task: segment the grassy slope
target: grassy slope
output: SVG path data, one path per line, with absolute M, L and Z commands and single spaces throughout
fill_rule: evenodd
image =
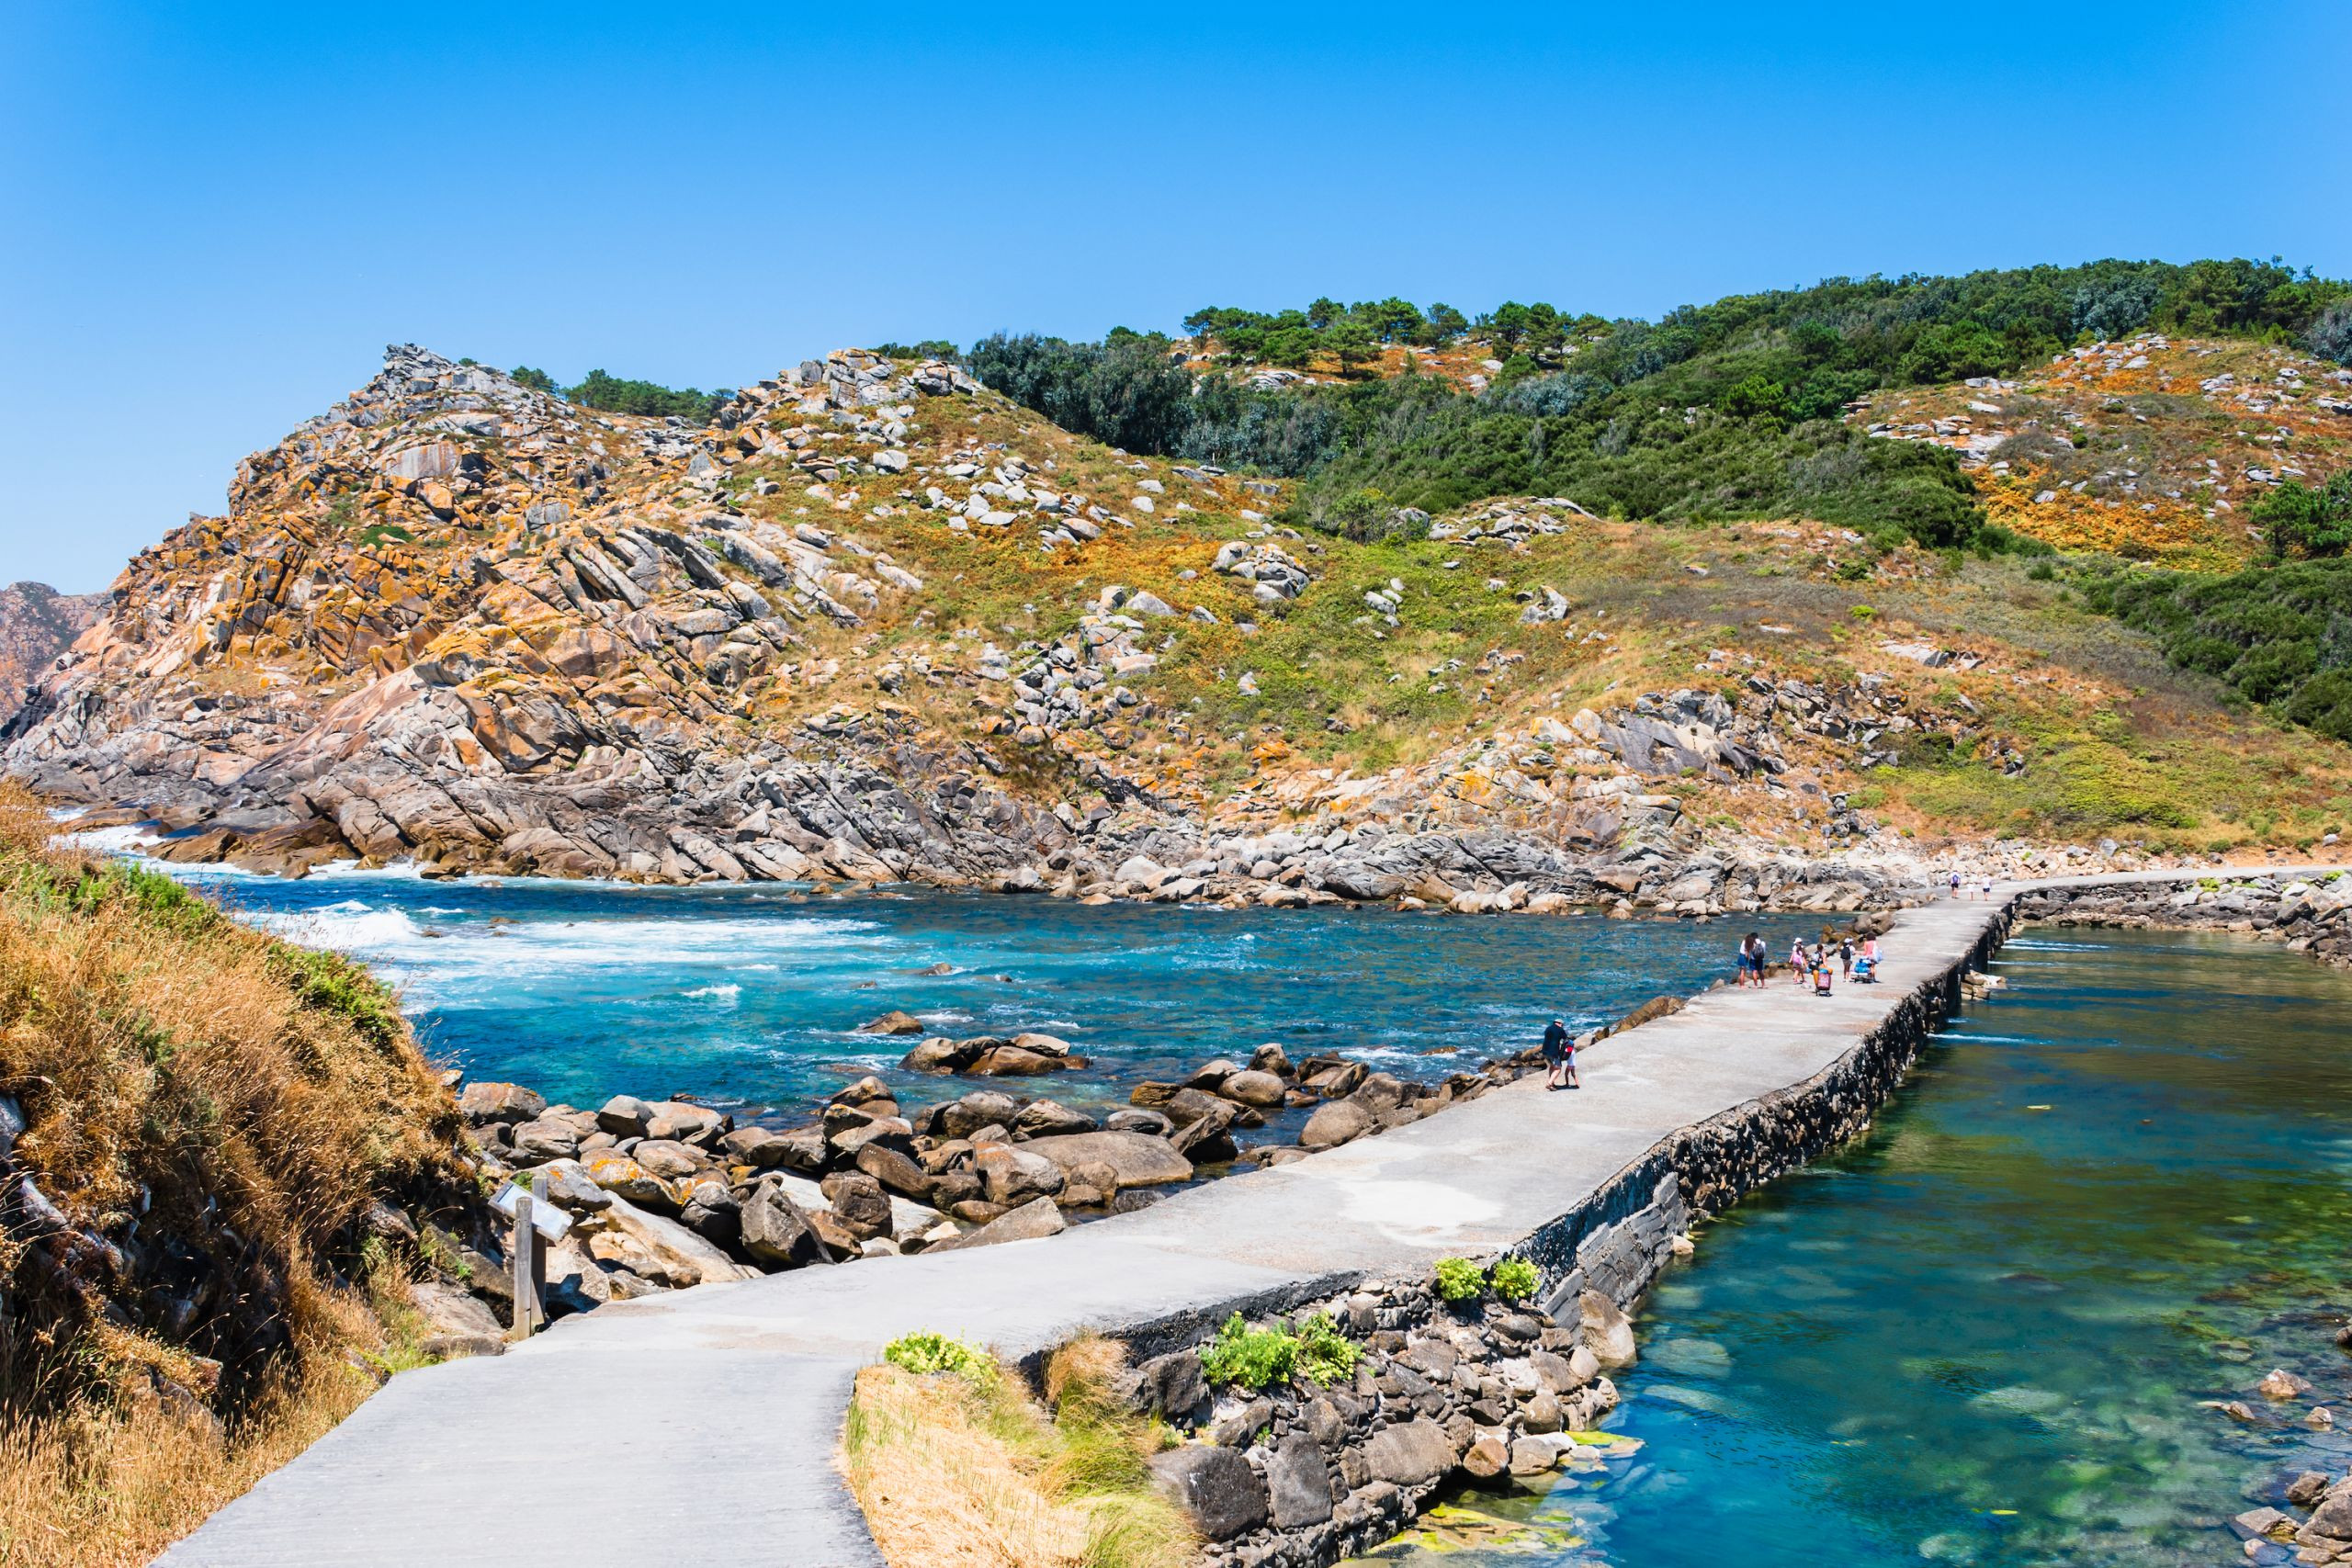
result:
M 455 1111 L 381 988 L 339 959 L 288 947 L 234 924 L 166 878 L 49 850 L 46 816 L 15 792 L 0 800 L 0 1088 L 22 1100 L 29 1123 L 14 1157 L 70 1222 L 65 1232 L 15 1231 L 0 1246 L 0 1564 L 138 1563 L 289 1456 L 363 1399 L 382 1371 L 404 1363 L 411 1333 L 399 1261 L 361 1239 L 357 1221 L 377 1201 L 458 1190 Z
M 1054 1353 L 1047 1369 L 1045 1404 L 1034 1400 L 1016 1376 L 988 1360 L 980 1376 L 946 1372 L 918 1376 L 888 1364 L 860 1372 L 839 1457 L 885 1559 L 895 1568 L 1178 1568 L 1194 1556 L 1192 1533 L 1173 1504 L 1153 1488 L 1143 1461 L 1161 1444 L 1162 1431 L 1132 1416 L 1110 1388 L 1122 1351 L 1114 1342 L 1086 1337 Z
M 2332 379 L 2337 368 L 2289 348 L 2242 340 L 2177 339 L 2030 367 L 2014 378 L 2014 389 L 1951 386 L 1892 389 L 1875 394 L 1856 422 L 1905 424 L 1962 420 L 1977 431 L 2018 433 L 2018 442 L 1991 455 L 1994 462 L 2014 457 L 2007 471 L 1978 469 L 1978 486 L 1991 520 L 2068 551 L 2106 552 L 2188 570 L 2227 570 L 2245 564 L 2263 547 L 2244 513 L 2264 490 L 2246 471 L 2300 469 L 2311 485 L 2352 464 L 2352 416 L 2318 409 L 2316 395 L 2352 398 L 2352 389 Z M 2034 438 L 2035 430 L 2067 435 L 2075 449 Z
M 738 480 L 774 471 L 786 490 L 744 504 L 756 513 L 848 526 L 926 578 L 927 590 L 862 629 L 808 632 L 841 671 L 823 685 L 779 684 L 758 694 L 752 722 L 778 728 L 838 703 L 897 705 L 946 732 L 972 736 L 991 719 L 965 688 L 912 678 L 894 695 L 874 684 L 882 667 L 917 658 L 967 667 L 983 637 L 1003 646 L 1067 635 L 1106 584 L 1151 589 L 1181 611 L 1206 604 L 1223 623 L 1150 622 L 1151 643 L 1173 637 L 1159 670 L 1127 682 L 1156 704 L 1156 716 L 1112 732 L 1105 756 L 1165 794 L 1228 813 L 1295 807 L 1342 773 L 1420 769 L 1432 819 L 1492 816 L 1501 773 L 1565 782 L 1530 731 L 1539 718 L 1626 703 L 1640 692 L 1713 685 L 1732 694 L 1750 673 L 1838 685 L 1872 671 L 1982 740 L 1951 761 L 1853 775 L 1828 751 L 1810 759 L 1825 789 L 1862 788 L 1864 804 L 1921 842 L 1993 834 L 2081 842 L 2105 834 L 2173 850 L 2303 845 L 2352 818 L 2352 750 L 2280 729 L 2165 665 L 2151 640 L 2080 608 L 2062 581 L 2037 581 L 2024 560 L 1974 561 L 1909 549 L 1875 558 L 1838 531 L 1801 523 L 1686 527 L 1582 521 L 1518 549 L 1487 541 L 1364 546 L 1333 538 L 1276 539 L 1318 579 L 1298 602 L 1270 611 L 1252 604 L 1240 582 L 1207 570 L 1219 542 L 1250 533 L 1242 506 L 1270 513 L 1280 503 L 1229 480 L 1196 487 L 1166 461 L 1125 458 L 992 397 L 927 403 L 924 441 L 972 440 L 1055 465 L 1054 482 L 1111 502 L 1148 476 L 1166 483 L 1157 512 L 1077 550 L 1041 552 L 1029 527 L 956 536 L 937 514 L 899 505 L 871 484 L 847 517 L 805 496 L 792 475 L 749 462 Z M 1820 848 L 1818 802 L 1681 781 L 1699 815 L 1738 822 L 1766 840 Z M 1931 671 L 1880 651 L 1882 642 L 1916 637 L 1986 657 L 1973 671 Z M 1522 626 L 1517 592 L 1550 586 L 1574 605 L 1566 624 Z M 1395 580 L 1407 585 L 1397 628 L 1366 620 L 1363 592 Z M 1981 742 L 1996 739 L 2029 758 L 2023 775 L 2004 778 Z M 1041 764 L 1031 776 L 1048 792 L 1065 787 L 1066 773 Z M 1023 750 L 1007 735 L 985 742 L 1016 768 Z M 1239 693 L 1242 672 L 1257 675 L 1258 696 Z

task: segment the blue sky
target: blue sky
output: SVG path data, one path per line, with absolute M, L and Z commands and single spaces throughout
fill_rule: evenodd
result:
M 0 575 L 90 591 L 192 510 L 218 511 L 234 463 L 369 378 L 390 340 L 575 378 L 594 367 L 684 385 L 739 384 L 832 345 L 1026 328 L 1090 337 L 1114 324 L 1170 327 L 1192 307 L 1402 295 L 1476 310 L 1510 297 L 1619 316 L 1838 274 L 1946 270 L 2109 256 L 2278 255 L 2338 276 L 2352 271 L 2352 147 L 2342 106 L 2352 6 L 2331 0 L 2253 4 L 1815 5 L 1055 7 L 992 6 L 169 6 L 17 0 L 0 62 Z

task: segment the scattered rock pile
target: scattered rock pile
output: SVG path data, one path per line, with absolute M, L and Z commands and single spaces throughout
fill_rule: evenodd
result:
M 1491 502 L 1432 525 L 1429 533 L 1431 539 L 1454 540 L 1468 544 L 1488 541 L 1516 547 L 1533 537 L 1568 532 L 1567 518 L 1593 519 L 1594 513 L 1566 497 L 1544 497 L 1523 502 L 1511 501 Z
M 1212 563 L 1212 570 L 1254 583 L 1253 595 L 1261 604 L 1271 605 L 1299 597 L 1312 579 L 1305 567 L 1276 543 L 1236 540 L 1221 545 Z
M 1054 1234 L 1066 1226 L 1063 1210 L 1125 1211 L 1149 1201 L 1155 1189 L 1195 1179 L 1193 1154 L 1230 1160 L 1234 1150 L 1170 1113 L 1125 1109 L 1101 1120 L 1051 1100 L 980 1089 L 910 1116 L 886 1084 L 869 1076 L 834 1094 L 818 1122 L 787 1130 L 736 1123 L 734 1117 L 695 1102 L 616 1096 L 594 1111 L 556 1103 L 523 1086 L 481 1081 L 466 1086 L 459 1100 L 488 1175 L 532 1181 L 576 1223 L 549 1262 L 554 1307 L 559 1313 L 665 1289 L 820 1264 Z M 969 1044 L 975 1066 L 1004 1074 L 1082 1065 L 1063 1041 L 1029 1033 L 1009 1040 L 926 1041 L 908 1060 L 927 1069 Z

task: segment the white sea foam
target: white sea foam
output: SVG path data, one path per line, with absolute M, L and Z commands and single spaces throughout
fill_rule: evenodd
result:
M 753 953 L 820 955 L 830 951 L 870 946 L 884 939 L 869 921 L 816 917 L 758 919 L 637 917 L 565 920 L 523 919 L 492 924 L 470 920 L 423 926 L 406 911 L 349 900 L 311 911 L 254 911 L 245 917 L 266 930 L 306 945 L 327 948 L 387 966 L 438 995 L 459 993 L 481 984 L 567 973 L 673 967 L 679 969 L 743 967 L 733 961 Z
M 55 840 L 61 844 L 97 853 L 135 853 L 160 842 L 160 836 L 151 828 L 136 824 L 130 824 L 107 828 L 61 833 Z
M 731 983 L 722 983 L 695 987 L 682 993 L 685 998 L 712 1000 L 731 1007 L 740 997 L 741 986 Z

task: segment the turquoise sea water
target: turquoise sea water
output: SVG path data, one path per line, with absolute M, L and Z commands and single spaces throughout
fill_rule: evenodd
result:
M 430 1050 L 477 1077 L 517 1080 L 574 1103 L 595 1105 L 613 1093 L 675 1094 L 799 1115 L 854 1076 L 875 1071 L 923 1104 L 961 1092 L 957 1081 L 897 1072 L 909 1042 L 858 1034 L 856 1026 L 893 1008 L 917 1015 L 933 1033 L 965 1035 L 1037 1030 L 1072 1040 L 1096 1066 L 1010 1086 L 1082 1106 L 1125 1101 L 1126 1087 L 1276 1041 L 1293 1055 L 1341 1050 L 1401 1076 L 1432 1077 L 1535 1043 L 1555 1010 L 1576 1029 L 1613 1019 L 1659 993 L 1686 994 L 1725 974 L 1744 925 L 1587 918 L 1476 919 L 1368 909 L 1244 910 L 1114 905 L 1090 908 L 1046 899 L 924 892 L 817 898 L 772 888 L 651 888 L 539 881 L 434 883 L 390 874 L 322 874 L 296 883 L 210 871 L 198 878 L 243 919 L 367 960 L 397 987 Z M 1757 924 L 1780 947 L 1800 928 L 1795 917 L 1774 917 Z
M 1996 966 L 2013 988 L 1953 1026 L 1868 1137 L 1836 1156 L 1773 1185 L 1701 1233 L 1699 1253 L 1655 1289 L 1640 1324 L 1644 1354 L 1608 1427 L 1643 1440 L 1641 1452 L 1532 1498 L 1465 1498 L 1476 1510 L 1553 1528 L 1444 1561 L 1686 1568 L 1973 1563 L 2124 1567 L 2246 1562 L 2226 1517 L 2277 1496 L 2276 1481 L 2307 1466 L 2344 1472 L 2352 1436 L 2300 1426 L 2313 1403 L 2327 1402 L 2352 1427 L 2352 1361 L 2329 1340 L 2352 1292 L 2352 979 L 2297 954 L 2224 936 L 2028 930 Z M 2311 1378 L 2312 1396 L 2274 1406 L 2252 1391 L 2274 1365 Z M 2249 1404 L 2259 1424 L 2242 1427 L 2203 1402 Z

